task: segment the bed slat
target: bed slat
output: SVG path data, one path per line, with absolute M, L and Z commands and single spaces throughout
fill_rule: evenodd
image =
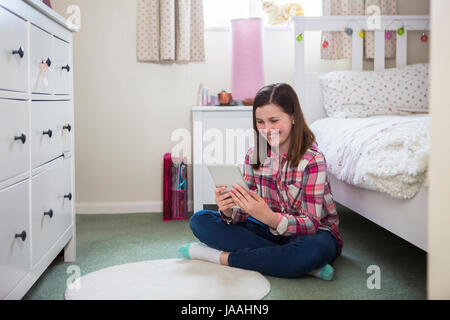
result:
M 397 68 L 406 66 L 407 64 L 407 36 L 408 30 L 407 32 L 406 27 L 403 35 L 397 35 L 396 59 L 396 66 Z
M 355 29 L 352 36 L 352 70 L 357 71 L 362 71 L 363 69 L 363 40 L 359 35 L 359 34 L 361 30 L 357 29 Z
M 385 31 L 381 30 L 377 30 L 379 31 L 375 31 L 375 39 L 374 44 L 375 48 L 374 65 L 374 71 L 381 71 L 385 69 Z

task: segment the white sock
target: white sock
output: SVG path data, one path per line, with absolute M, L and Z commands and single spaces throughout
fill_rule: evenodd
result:
M 334 275 L 334 268 L 330 265 L 328 264 L 323 267 L 312 271 L 308 273 L 309 275 L 325 280 L 330 281 L 333 279 Z
M 182 246 L 178 249 L 181 254 L 187 259 L 191 259 L 207 261 L 213 263 L 220 264 L 220 256 L 223 251 L 220 251 L 209 247 L 201 243 L 191 243 Z

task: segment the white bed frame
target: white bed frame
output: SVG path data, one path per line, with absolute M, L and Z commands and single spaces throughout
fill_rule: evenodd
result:
M 405 30 L 405 35 L 397 37 L 396 67 L 407 66 L 407 39 L 409 30 L 429 30 L 429 16 L 409 16 L 393 15 L 391 16 L 379 16 L 377 29 L 368 28 L 368 16 L 335 16 L 313 17 L 297 17 L 293 18 L 295 25 L 295 35 L 304 34 L 303 40 L 295 43 L 295 71 L 294 78 L 295 88 L 299 96 L 302 108 L 308 123 L 327 117 L 322 102 L 322 96 L 318 79 L 324 72 L 305 72 L 305 46 L 308 42 L 307 31 L 343 31 L 349 27 L 353 29 L 352 42 L 352 70 L 363 71 L 363 39 L 358 36 L 361 30 L 375 32 L 375 50 L 374 67 L 376 71 L 385 69 L 385 30 L 396 30 L 402 26 Z M 330 181 L 334 200 L 411 243 L 423 250 L 427 251 L 428 187 L 423 188 L 412 200 L 402 200 L 396 199 L 384 193 L 359 188 L 348 184 L 336 178 L 330 173 Z

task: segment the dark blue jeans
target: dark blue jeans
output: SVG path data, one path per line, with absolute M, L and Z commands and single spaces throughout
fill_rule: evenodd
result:
M 337 255 L 338 249 L 338 244 L 332 233 L 320 229 L 316 235 L 304 235 L 292 237 L 278 236 L 273 235 L 267 225 L 249 220 L 245 222 L 233 225 L 229 225 L 222 220 L 219 211 L 203 210 L 196 213 L 190 220 L 190 226 L 193 233 L 201 242 L 212 248 L 222 251 L 230 252 L 228 260 L 229 265 L 233 267 L 256 271 L 266 275 L 287 278 L 296 278 L 333 262 Z

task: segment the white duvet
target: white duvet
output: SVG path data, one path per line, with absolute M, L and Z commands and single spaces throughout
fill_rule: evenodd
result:
M 427 185 L 426 177 L 430 144 L 430 116 L 424 114 L 409 116 L 379 116 L 364 118 L 343 119 L 327 118 L 314 122 L 311 127 L 316 136 L 320 150 L 324 153 L 328 167 L 328 171 L 341 180 L 353 185 L 364 188 L 384 192 L 396 198 L 403 199 L 409 199 L 413 197 L 419 192 L 421 187 Z

